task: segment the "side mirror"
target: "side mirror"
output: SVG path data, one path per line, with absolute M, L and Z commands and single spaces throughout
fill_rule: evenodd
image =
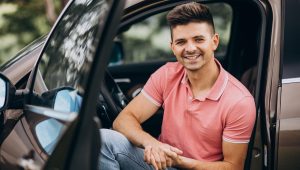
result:
M 43 101 L 43 105 L 55 109 L 53 110 L 64 112 L 77 112 L 78 114 L 82 101 L 82 97 L 78 94 L 77 90 L 74 89 L 70 87 L 59 87 L 61 88 L 54 89 L 46 92 L 41 95 L 41 97 Z
M 10 101 L 14 98 L 16 90 L 16 88 L 14 86 L 6 76 L 1 73 L 0 74 L 0 110 L 1 112 L 7 109 L 9 106 Z

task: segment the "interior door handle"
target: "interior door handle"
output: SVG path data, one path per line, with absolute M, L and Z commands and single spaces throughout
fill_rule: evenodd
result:
M 17 164 L 19 164 L 17 165 L 23 169 L 28 170 L 41 170 L 41 166 L 37 165 L 34 161 L 33 158 L 34 160 L 34 152 L 32 149 L 28 154 L 23 156 L 23 157 L 19 159 Z
M 18 166 L 26 170 L 41 170 L 41 167 L 39 165 L 35 164 L 33 159 L 27 159 L 21 158 L 20 160 L 19 158 L 18 165 Z

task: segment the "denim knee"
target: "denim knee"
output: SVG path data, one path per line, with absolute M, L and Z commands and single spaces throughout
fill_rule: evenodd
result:
M 122 148 L 125 147 L 125 148 L 129 146 L 127 145 L 131 145 L 131 144 L 126 137 L 122 134 L 116 131 L 109 129 L 100 129 L 100 131 L 102 146 L 100 147 L 104 147 L 101 149 L 108 149 L 114 153 L 115 153 L 119 152 L 117 150 Z

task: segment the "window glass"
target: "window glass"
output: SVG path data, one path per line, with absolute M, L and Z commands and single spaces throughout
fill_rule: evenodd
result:
M 47 117 L 42 116 L 32 119 L 27 118 L 31 125 L 34 125 L 35 134 L 40 144 L 47 153 L 51 153 L 62 130 L 65 125 L 62 120 L 74 120 L 74 115 L 76 117 L 81 105 L 84 92 L 84 86 L 86 82 L 86 76 L 91 66 L 96 48 L 97 44 L 96 38 L 102 29 L 111 5 L 111 1 L 107 0 L 75 0 L 60 20 L 57 26 L 51 36 L 46 46 L 39 65 L 37 75 L 35 82 L 35 91 L 39 97 L 32 96 L 32 105 L 46 107 L 44 112 Z M 58 112 L 53 112 L 53 109 Z
M 146 19 L 131 26 L 129 30 L 125 32 L 121 35 L 121 39 L 123 44 L 124 50 L 124 63 L 134 63 L 139 62 L 159 60 L 172 59 L 173 57 L 172 53 L 169 46 L 170 40 L 170 32 L 169 27 L 166 20 L 166 12 L 159 14 L 150 17 Z
M 300 55 L 298 42 L 300 41 L 300 31 L 299 33 L 300 27 L 299 17 L 300 15 L 300 0 L 286 0 L 285 2 L 284 27 L 284 38 L 283 67 L 283 78 L 295 78 L 300 77 Z
M 51 154 L 57 141 L 62 129 L 63 125 L 62 123 L 57 121 L 58 120 L 52 119 L 51 118 L 38 123 L 37 126 L 35 128 L 36 135 L 41 145 L 48 154 Z M 45 134 L 45 129 L 47 130 L 46 132 Z
M 226 55 L 230 37 L 231 32 L 232 20 L 233 12 L 231 6 L 225 3 L 214 3 L 210 4 L 207 4 L 213 16 L 216 33 L 218 33 L 220 37 L 220 42 L 217 50 L 216 51 L 216 57 L 222 58 Z
M 119 35 L 118 40 L 122 43 L 123 47 L 123 57 L 118 57 L 119 61 L 116 61 L 117 55 L 112 57 L 110 64 L 134 63 L 150 61 L 166 61 L 175 60 L 175 59 L 169 45 L 170 41 L 170 30 L 166 18 L 167 12 L 157 14 L 150 17 L 131 26 L 129 30 L 126 31 Z M 216 52 L 216 56 L 220 58 L 224 57 L 227 51 L 227 47 L 229 42 L 231 26 L 232 22 L 232 8 L 228 4 L 222 3 L 215 3 L 213 4 L 207 4 L 211 11 L 214 19 L 215 27 L 216 31 L 220 36 L 220 43 L 218 48 Z

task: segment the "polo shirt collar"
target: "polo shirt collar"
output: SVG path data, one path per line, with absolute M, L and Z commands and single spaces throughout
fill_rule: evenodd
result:
M 215 59 L 215 61 L 217 64 L 220 70 L 218 77 L 216 81 L 210 91 L 206 97 L 208 99 L 216 101 L 220 98 L 224 91 L 228 82 L 228 75 L 227 73 L 221 65 L 217 59 Z M 182 84 L 188 85 L 188 79 L 187 74 L 184 68 L 184 75 L 181 81 Z
M 228 75 L 227 73 L 221 65 L 218 60 L 215 59 L 215 61 L 217 64 L 220 70 L 218 77 L 216 81 L 210 91 L 207 97 L 208 99 L 217 101 L 220 98 L 224 91 L 228 82 Z

